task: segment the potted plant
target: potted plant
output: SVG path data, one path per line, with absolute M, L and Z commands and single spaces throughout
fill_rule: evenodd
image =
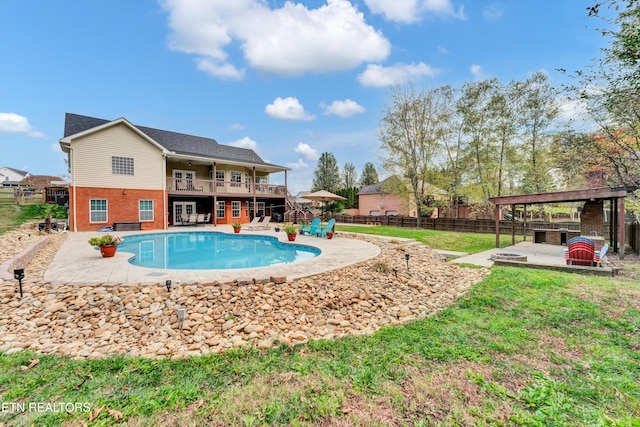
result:
M 237 222 L 235 222 L 231 224 L 233 228 L 234 232 L 235 233 L 239 233 L 241 229 L 241 223 L 236 221 Z
M 296 237 L 297 230 L 296 229 L 292 224 L 287 224 L 283 227 L 285 234 L 286 232 L 289 241 L 295 241 Z
M 117 246 L 124 240 L 120 237 L 109 235 L 108 234 L 101 237 L 94 237 L 89 239 L 88 243 L 92 246 L 97 247 L 103 257 L 112 257 L 116 254 Z

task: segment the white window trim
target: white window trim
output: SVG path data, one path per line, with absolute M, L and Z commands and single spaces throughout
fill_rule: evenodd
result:
M 232 218 L 240 218 L 242 213 L 241 206 L 242 208 L 242 202 L 240 201 L 232 201 L 231 204 L 231 212 Z M 237 209 L 234 209 L 234 205 L 236 205 L 236 203 L 238 207 L 237 210 L 237 215 L 234 215 L 234 211 Z
M 230 179 L 231 187 L 241 187 L 242 185 L 242 172 L 240 171 L 230 171 Z M 239 181 L 235 181 L 233 180 L 234 176 L 235 173 L 239 178 L 240 179 Z
M 154 209 L 155 211 L 154 201 L 151 199 L 140 199 L 139 202 L 139 221 L 142 222 L 152 222 L 155 220 Z M 151 211 L 150 209 L 151 215 L 151 219 L 142 219 L 142 214 L 143 210 L 141 208 L 140 203 L 143 202 L 151 202 Z M 149 212 L 146 209 L 145 212 Z
M 97 198 L 93 199 L 89 199 L 89 217 L 90 221 L 88 221 L 92 224 L 99 224 L 108 223 L 109 214 L 108 213 L 109 209 L 108 208 L 108 199 L 100 199 Z M 91 205 L 92 201 L 101 201 L 104 200 L 106 209 L 104 211 L 106 215 L 104 221 L 93 221 L 92 218 L 92 212 L 104 212 L 101 210 L 97 210 L 95 211 L 91 209 Z
M 226 204 L 226 202 L 224 201 L 217 201 L 217 204 L 215 208 L 216 210 L 216 218 L 225 218 Z M 218 207 L 221 203 L 223 207 L 222 211 L 223 215 L 222 216 L 218 215 L 219 208 Z

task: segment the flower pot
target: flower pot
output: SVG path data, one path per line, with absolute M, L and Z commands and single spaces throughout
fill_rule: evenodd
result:
M 295 241 L 296 237 L 296 233 L 291 233 L 293 234 L 287 234 L 288 240 L 289 241 Z
M 111 245 L 107 246 L 100 246 L 99 248 L 100 252 L 103 257 L 114 257 L 115 253 L 116 253 L 117 247 L 116 245 Z
M 327 239 L 332 239 L 333 237 L 333 233 L 327 233 L 326 235 Z
M 240 233 L 241 229 L 241 227 L 235 227 L 233 228 L 234 232 L 235 233 Z

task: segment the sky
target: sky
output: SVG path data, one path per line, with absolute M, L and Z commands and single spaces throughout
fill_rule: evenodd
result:
M 592 0 L 291 0 L 0 0 L 0 167 L 7 166 L 35 174 L 68 177 L 65 155 L 59 148 L 66 112 L 111 120 L 123 117 L 133 124 L 211 138 L 221 143 L 254 149 L 265 161 L 290 168 L 286 179 L 291 193 L 310 189 L 318 159 L 323 152 L 332 152 L 341 168 L 348 162 L 354 163 L 359 177 L 365 162 L 373 162 L 382 177 L 377 130 L 394 84 L 411 84 L 419 88 L 432 88 L 494 78 L 504 82 L 526 79 L 537 71 L 544 71 L 553 84 L 567 83 L 568 76 L 556 70 L 585 70 L 608 43 L 597 30 L 603 23 L 586 15 Z M 277 175 L 272 182 L 281 183 L 285 177 Z

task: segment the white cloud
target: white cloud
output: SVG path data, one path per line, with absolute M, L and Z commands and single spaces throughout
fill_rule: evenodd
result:
M 277 97 L 272 104 L 268 104 L 265 108 L 265 112 L 271 117 L 283 120 L 296 120 L 307 121 L 314 120 L 315 116 L 307 114 L 297 98 L 291 97 L 283 98 Z
M 435 69 L 428 65 L 421 62 L 417 64 L 410 64 L 398 63 L 389 67 L 385 67 L 380 65 L 370 64 L 366 67 L 365 71 L 356 77 L 363 86 L 375 86 L 380 87 L 403 83 L 426 76 L 434 76 L 439 73 L 439 70 Z
M 172 49 L 199 56 L 198 68 L 216 77 L 239 79 L 243 77 L 244 69 L 237 64 L 243 60 L 232 54 L 239 49 L 247 64 L 258 70 L 287 75 L 298 75 L 307 72 L 337 71 L 355 68 L 362 63 L 383 61 L 390 54 L 390 43 L 380 32 L 365 22 L 363 14 L 347 0 L 327 0 L 326 4 L 314 9 L 302 4 L 288 1 L 280 8 L 271 9 L 264 0 L 244 0 L 222 1 L 200 0 L 161 0 L 163 7 L 169 13 L 168 22 L 170 30 L 168 45 Z
M 295 162 L 290 162 L 286 163 L 286 166 L 290 168 L 295 170 L 298 169 L 305 169 L 309 167 L 309 166 L 303 159 L 299 159 L 294 163 Z
M 312 148 L 311 146 L 305 143 L 298 143 L 297 147 L 294 150 L 295 152 L 300 154 L 304 157 L 309 160 L 315 160 L 319 159 L 320 156 L 317 150 Z
M 450 0 L 365 0 L 365 3 L 372 13 L 382 15 L 388 20 L 396 22 L 409 23 L 418 22 L 423 14 L 429 14 L 445 16 L 449 16 L 460 19 L 466 19 L 463 6 L 461 6 L 456 10 Z
M 503 15 L 504 11 L 504 9 L 496 4 L 491 4 L 483 9 L 483 16 L 488 20 L 496 20 L 500 19 Z
M 476 64 L 472 64 L 470 68 L 470 71 L 473 76 L 480 78 L 482 75 L 482 68 L 480 65 Z
M 52 144 L 51 145 L 51 151 L 55 153 L 62 153 L 62 150 L 59 143 L 54 143 Z
M 229 131 L 230 130 L 244 130 L 245 128 L 245 126 L 238 123 L 234 123 L 228 126 Z
M 244 138 L 228 143 L 228 145 L 241 148 L 245 148 L 253 150 L 257 150 L 257 143 L 248 137 L 244 137 Z
M 335 101 L 331 104 L 325 107 L 325 114 L 327 115 L 332 114 L 344 118 L 353 116 L 357 114 L 362 113 L 366 111 L 364 107 L 360 105 L 356 102 L 349 99 L 342 101 Z
M 23 134 L 32 137 L 42 138 L 46 136 L 42 133 L 34 130 L 26 117 L 13 113 L 0 113 L 0 133 L 14 133 Z

